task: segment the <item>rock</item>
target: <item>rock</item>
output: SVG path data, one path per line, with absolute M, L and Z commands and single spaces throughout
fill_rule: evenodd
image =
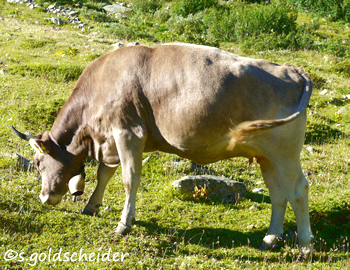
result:
M 115 14 L 117 16 L 122 16 L 122 15 L 132 11 L 132 9 L 124 6 L 122 6 L 118 4 L 114 4 L 110 5 L 107 5 L 102 8 L 108 13 L 113 14 Z
M 48 7 L 48 10 L 52 10 L 57 8 L 61 5 L 60 4 L 56 2 L 56 3 L 53 4 Z
M 110 206 L 106 206 L 104 209 L 104 211 L 111 211 L 112 209 Z
M 7 73 L 7 70 L 5 69 L 1 69 L 0 71 L 0 75 L 1 74 L 3 75 Z
M 79 29 L 81 29 L 88 25 L 87 23 L 80 23 L 78 26 Z
M 142 160 L 142 165 L 144 165 L 148 163 L 150 159 L 150 156 L 146 157 L 146 158 Z
M 257 228 L 255 226 L 251 224 L 252 225 L 249 225 L 245 228 L 249 229 L 252 229 Z
M 70 11 L 66 13 L 68 17 L 73 17 L 73 18 L 77 16 L 77 12 L 73 10 Z
M 338 114 L 343 114 L 347 111 L 346 107 L 343 107 L 336 112 Z
M 243 198 L 246 193 L 246 188 L 244 184 L 240 182 L 232 180 L 227 178 L 209 175 L 199 175 L 197 176 L 186 176 L 178 180 L 174 181 L 172 185 L 177 189 L 183 194 L 192 198 L 196 187 L 202 191 L 205 190 L 204 193 L 208 198 L 213 199 L 227 203 L 234 202 L 239 198 Z
M 59 24 L 57 25 L 63 24 L 63 20 L 62 22 L 61 18 L 57 17 L 53 17 L 49 19 L 51 20 L 50 21 L 55 24 Z
M 307 147 L 306 148 L 306 149 L 308 152 L 312 154 L 316 151 L 315 148 L 311 147 L 313 146 L 309 146 Z
M 266 193 L 266 191 L 262 188 L 256 188 L 251 191 L 254 193 L 258 193 L 259 194 Z
M 130 42 L 132 43 L 128 43 L 127 46 L 127 47 L 131 46 L 135 46 L 140 45 L 139 42 Z
M 254 211 L 255 210 L 259 211 L 260 209 L 255 205 L 254 205 L 250 207 L 249 210 Z
M 306 176 L 310 176 L 313 174 L 307 169 L 302 169 L 302 171 L 305 177 Z
M 114 47 L 118 47 L 119 48 L 125 46 L 123 44 L 118 42 L 119 43 L 115 43 L 110 46 Z
M 321 95 L 325 95 L 328 91 L 329 90 L 325 89 L 320 92 L 318 93 Z

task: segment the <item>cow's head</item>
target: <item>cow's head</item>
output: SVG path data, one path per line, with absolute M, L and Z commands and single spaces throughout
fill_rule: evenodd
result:
M 30 145 L 36 152 L 34 159 L 34 162 L 41 175 L 42 181 L 42 188 L 41 193 L 39 196 L 42 202 L 52 205 L 56 205 L 61 201 L 63 196 L 68 190 L 68 183 L 73 177 L 84 172 L 84 166 L 79 166 L 82 168 L 76 168 L 75 164 L 72 163 L 72 156 L 66 149 L 66 148 L 59 145 L 51 137 L 49 132 L 45 132 L 39 135 L 27 135 L 19 132 L 13 127 L 12 127 L 16 134 L 21 138 L 29 141 Z

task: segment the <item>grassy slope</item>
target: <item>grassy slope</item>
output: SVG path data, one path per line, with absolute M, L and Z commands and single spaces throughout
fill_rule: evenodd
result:
M 161 153 L 146 154 L 152 158 L 144 167 L 137 205 L 138 221 L 132 234 L 126 237 L 115 236 L 111 232 L 117 225 L 124 202 L 124 192 L 121 182 L 120 167 L 107 189 L 101 213 L 96 217 L 87 217 L 80 214 L 95 186 L 96 164 L 88 163 L 86 194 L 76 203 L 71 203 L 71 196 L 67 195 L 58 207 L 43 206 L 37 197 L 41 189 L 38 172 L 23 172 L 19 167 L 15 158 L 8 156 L 17 153 L 29 158 L 33 153 L 30 147 L 11 134 L 10 125 L 35 133 L 49 128 L 63 101 L 67 99 L 73 86 L 76 74 L 94 58 L 112 50 L 111 44 L 117 41 L 111 37 L 98 33 L 98 29 L 82 32 L 70 26 L 56 27 L 43 23 L 44 13 L 21 6 L 12 6 L 1 0 L 0 13 L 5 20 L 0 20 L 0 60 L 5 64 L 0 67 L 8 70 L 7 75 L 0 75 L 0 153 L 0 268 L 28 268 L 37 261 L 36 268 L 60 267 L 66 269 L 80 269 L 84 267 L 104 269 L 160 268 L 167 269 L 182 269 L 211 268 L 215 269 L 252 268 L 292 268 L 298 252 L 295 248 L 295 219 L 292 209 L 288 207 L 285 224 L 286 239 L 282 241 L 280 250 L 269 252 L 261 252 L 257 250 L 268 227 L 271 208 L 268 193 L 264 196 L 250 193 L 256 187 L 265 187 L 257 164 L 248 165 L 247 159 L 239 159 L 223 161 L 208 166 L 215 174 L 244 180 L 248 189 L 248 197 L 235 205 L 208 201 L 198 202 L 180 200 L 171 187 L 171 181 L 191 173 L 185 167 L 175 168 L 170 162 L 176 157 Z M 313 146 L 316 151 L 312 154 L 305 150 L 301 153 L 303 167 L 313 173 L 308 178 L 310 185 L 310 209 L 313 229 L 316 239 L 316 250 L 312 262 L 297 266 L 308 268 L 344 268 L 349 262 L 350 200 L 349 178 L 350 148 L 350 103 L 342 97 L 350 94 L 350 76 L 336 70 L 334 64 L 343 60 L 313 51 L 272 51 L 258 52 L 235 49 L 235 53 L 257 58 L 263 58 L 279 63 L 287 62 L 304 67 L 313 77 L 316 87 L 310 104 L 306 146 Z M 54 252 L 79 252 L 81 247 L 85 253 L 96 252 L 104 253 L 109 251 L 129 253 L 123 262 L 64 262 L 43 260 L 39 262 L 35 254 L 48 253 L 50 248 Z M 349 32 L 345 25 L 321 21 L 320 31 L 325 35 L 342 35 Z M 10 249 L 24 252 L 28 261 L 24 262 L 3 260 L 5 252 Z M 299 17 L 300 23 L 309 23 L 312 17 L 304 15 Z M 221 48 L 230 49 L 234 44 L 222 44 Z M 320 95 L 320 90 L 329 89 L 325 95 Z M 335 97 L 342 102 L 331 102 Z M 248 209 L 253 205 L 258 207 L 254 210 Z M 247 225 L 255 225 L 250 230 Z

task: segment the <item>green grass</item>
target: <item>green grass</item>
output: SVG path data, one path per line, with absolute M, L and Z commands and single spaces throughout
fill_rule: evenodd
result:
M 75 204 L 68 193 L 57 207 L 42 205 L 38 197 L 41 187 L 38 172 L 24 172 L 18 164 L 15 152 L 29 158 L 35 154 L 26 143 L 15 137 L 10 127 L 14 125 L 20 130 L 37 133 L 50 128 L 63 102 L 67 100 L 77 78 L 86 65 L 98 56 L 114 50 L 110 45 L 117 42 L 137 41 L 149 46 L 163 35 L 168 39 L 165 22 L 172 16 L 176 3 L 166 12 L 165 1 L 148 1 L 148 5 L 157 4 L 151 13 L 142 13 L 142 1 L 137 1 L 139 11 L 122 23 L 117 36 L 108 26 L 107 22 L 98 22 L 105 17 L 91 13 L 90 22 L 94 29 L 81 31 L 70 25 L 55 26 L 44 21 L 46 14 L 39 10 L 30 10 L 23 5 L 12 5 L 0 0 L 0 13 L 5 20 L 0 20 L 0 67 L 9 71 L 0 78 L 0 269 L 7 269 L 246 269 L 346 269 L 349 263 L 350 235 L 350 190 L 349 186 L 350 170 L 350 101 L 343 96 L 350 95 L 349 61 L 332 47 L 348 37 L 349 29 L 344 22 L 331 22 L 320 17 L 316 21 L 314 15 L 298 13 L 297 27 L 308 27 L 313 31 L 308 37 L 313 40 L 317 37 L 324 43 L 321 51 L 314 48 L 264 50 L 260 45 L 245 46 L 233 41 L 216 40 L 221 48 L 242 55 L 257 58 L 263 58 L 282 64 L 286 62 L 303 67 L 313 79 L 315 88 L 308 110 L 308 120 L 305 145 L 301 155 L 302 166 L 312 173 L 307 177 L 310 184 L 310 212 L 312 228 L 315 235 L 315 251 L 310 262 L 296 263 L 298 255 L 295 218 L 292 209 L 288 206 L 285 223 L 285 237 L 276 250 L 261 253 L 258 249 L 269 225 L 271 209 L 269 194 L 253 194 L 252 190 L 257 187 L 265 188 L 258 164 L 248 165 L 248 160 L 241 158 L 222 161 L 208 165 L 213 174 L 241 180 L 247 185 L 247 197 L 236 204 L 224 204 L 219 202 L 183 200 L 172 188 L 171 183 L 184 175 L 195 174 L 183 166 L 178 168 L 171 165 L 176 156 L 162 153 L 144 154 L 151 158 L 143 169 L 137 204 L 137 221 L 131 234 L 125 237 L 113 235 L 121 214 L 125 196 L 119 168 L 107 188 L 100 214 L 94 217 L 88 217 L 80 214 L 96 184 L 97 162 L 87 161 L 86 193 Z M 100 254 L 99 262 L 94 256 L 94 262 L 64 261 L 66 252 L 79 254 L 81 248 L 85 254 Z M 11 249 L 22 254 L 24 259 L 4 260 L 5 252 Z M 119 261 L 103 261 L 102 256 L 110 251 Z M 61 261 L 52 259 L 55 253 L 57 258 L 61 248 Z M 312 153 L 306 150 L 309 145 L 316 150 Z M 97 8 L 89 10 L 99 11 L 100 5 L 94 4 Z M 49 255 L 51 249 L 51 261 L 44 257 Z M 121 263 L 121 253 L 126 256 Z

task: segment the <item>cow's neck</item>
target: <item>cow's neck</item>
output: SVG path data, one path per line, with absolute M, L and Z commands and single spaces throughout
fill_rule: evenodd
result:
M 86 116 L 88 105 L 88 101 L 84 99 L 84 95 L 81 95 L 81 89 L 75 88 L 70 98 L 64 105 L 60 111 L 51 129 L 50 134 L 52 138 L 58 145 L 66 147 L 67 152 L 67 156 L 71 162 L 74 166 L 79 167 L 84 163 L 86 158 L 87 158 L 88 150 L 86 145 L 79 145 L 76 137 L 79 130 L 83 124 L 85 118 L 86 120 Z
M 51 129 L 51 133 L 52 137 L 56 140 L 59 145 L 63 145 L 68 146 L 72 141 L 74 136 L 83 123 L 84 113 L 85 115 L 88 102 L 81 98 L 81 95 L 78 95 L 79 89 L 74 89 L 73 93 L 69 99 L 64 105 L 60 111 Z

